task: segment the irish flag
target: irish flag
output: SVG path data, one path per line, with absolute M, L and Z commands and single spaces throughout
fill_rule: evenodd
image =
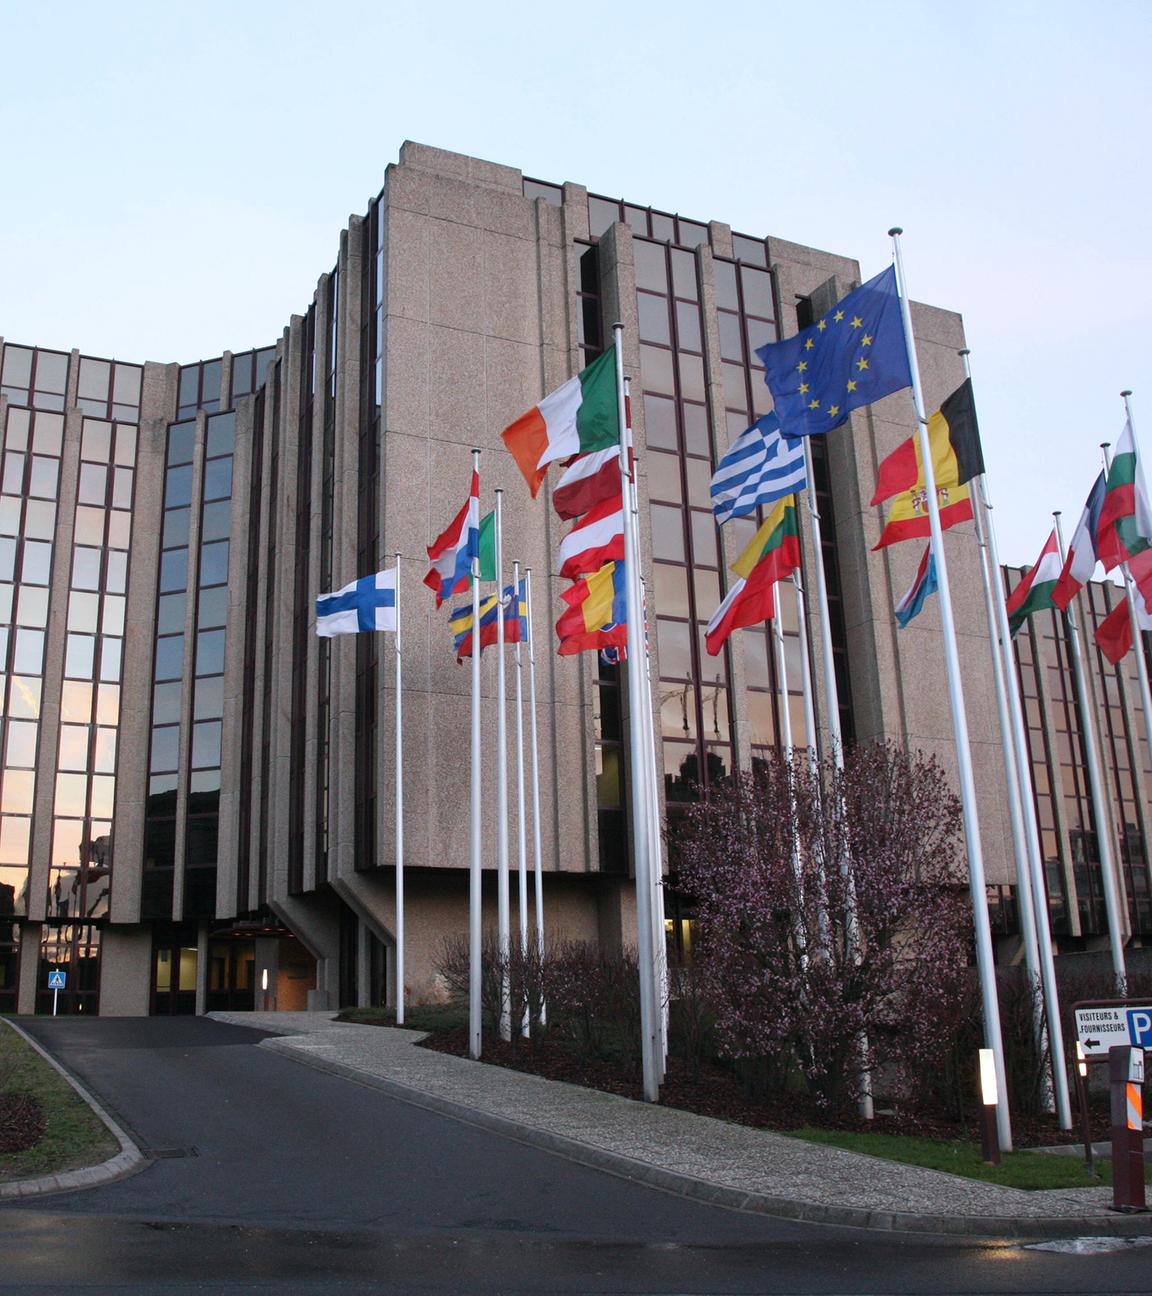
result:
M 1152 506 L 1138 460 L 1131 424 L 1127 420 L 1111 464 L 1096 533 L 1096 551 L 1106 570 L 1110 571 L 1152 545 Z
M 1055 608 L 1053 593 L 1061 575 L 1062 567 L 1054 529 L 1050 535 L 1036 563 L 1008 598 L 1006 605 L 1009 621 L 1010 633 L 1014 636 L 1027 618 L 1035 612 Z
M 502 438 L 528 483 L 532 496 L 536 496 L 549 464 L 556 460 L 606 449 L 619 443 L 618 405 L 614 350 L 608 350 L 578 375 L 553 392 L 504 430 Z

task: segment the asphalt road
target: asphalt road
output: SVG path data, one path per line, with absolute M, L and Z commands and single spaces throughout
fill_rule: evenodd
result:
M 1014 1243 L 992 1244 L 807 1225 L 707 1207 L 625 1181 L 394 1100 L 379 1092 L 254 1047 L 262 1035 L 200 1018 L 67 1019 L 27 1022 L 38 1039 L 88 1085 L 154 1160 L 144 1172 L 106 1187 L 0 1207 L 0 1292 L 166 1292 L 709 1293 L 1152 1293 L 1152 1246 L 1089 1256 L 1040 1252 Z

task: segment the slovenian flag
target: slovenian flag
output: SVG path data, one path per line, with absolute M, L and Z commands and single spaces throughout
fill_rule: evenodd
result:
M 895 615 L 901 629 L 906 628 L 910 621 L 922 611 L 926 598 L 937 591 L 937 584 L 934 558 L 929 544 L 924 551 L 913 583 L 896 605 Z
M 624 521 L 622 497 L 618 490 L 614 498 L 607 499 L 591 510 L 564 538 L 559 547 L 560 575 L 572 579 L 600 569 L 606 562 L 624 559 Z
M 472 562 L 479 554 L 479 473 L 473 470 L 470 492 L 467 502 L 447 528 L 427 550 L 432 566 L 423 581 L 436 593 L 437 608 L 455 594 L 463 592 L 468 589 Z
M 494 593 L 480 601 L 480 650 L 498 643 L 498 608 L 502 605 L 504 609 L 505 644 L 521 643 L 522 627 L 526 621 L 526 598 L 523 580 L 520 585 L 518 598 L 512 585 L 506 586 L 502 601 Z M 451 612 L 449 624 L 454 634 L 457 665 L 472 654 L 473 632 L 472 609 L 470 602 Z
M 578 375 L 564 384 L 505 429 L 501 437 L 524 475 L 534 499 L 550 462 L 619 445 L 618 399 L 614 350 L 608 350 Z
M 607 562 L 600 570 L 579 581 L 561 595 L 568 606 L 556 624 L 556 631 L 560 640 L 559 655 L 570 655 L 589 650 L 623 649 L 627 642 L 627 615 L 625 562 Z

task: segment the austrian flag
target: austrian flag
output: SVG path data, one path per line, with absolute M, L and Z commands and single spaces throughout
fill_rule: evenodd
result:
M 559 548 L 560 575 L 570 579 L 575 579 L 587 573 L 598 571 L 606 562 L 624 559 L 624 518 L 621 493 L 617 492 L 615 497 L 602 502 L 581 519 L 576 527 L 564 537 Z

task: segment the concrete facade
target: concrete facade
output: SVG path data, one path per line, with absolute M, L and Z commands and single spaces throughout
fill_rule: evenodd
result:
M 129 1013 L 260 1006 L 265 971 L 276 1004 L 315 1008 L 395 998 L 394 661 L 389 635 L 317 640 L 310 619 L 315 597 L 402 557 L 407 994 L 415 1000 L 437 997 L 440 942 L 466 930 L 469 670 L 455 665 L 446 615 L 422 585 L 426 547 L 464 502 L 474 448 L 481 450 L 482 512 L 504 491 L 506 582 L 515 556 L 534 576 L 546 931 L 620 947 L 635 929 L 624 817 L 616 810 L 605 761 L 627 746 L 603 717 L 609 688 L 625 725 L 629 700 L 588 655 L 561 659 L 550 649 L 562 588 L 555 553 L 566 528 L 542 496 L 534 501 L 499 436 L 508 424 L 587 363 L 614 321 L 623 322 L 640 482 L 644 574 L 651 594 L 654 712 L 675 701 L 660 660 L 674 642 L 659 592 L 670 563 L 654 524 L 655 469 L 668 470 L 666 431 L 646 426 L 647 395 L 662 397 L 644 313 L 653 257 L 672 257 L 671 310 L 699 323 L 699 344 L 684 345 L 667 398 L 686 437 L 686 401 L 718 460 L 739 427 L 732 376 L 751 373 L 749 418 L 763 395 L 750 344 L 735 362 L 725 285 L 746 272 L 772 276 L 774 336 L 786 336 L 862 281 L 857 262 L 785 241 L 616 205 L 576 185 L 526 181 L 518 170 L 407 142 L 376 200 L 341 233 L 337 261 L 273 346 L 193 364 L 114 365 L 101 411 L 96 362 L 72 352 L 63 391 L 48 353 L 13 343 L 0 352 L 0 428 L 15 408 L 64 414 L 38 725 L 37 769 L 25 856 L 0 834 L 0 874 L 16 895 L 6 977 L 12 1005 L 31 1012 L 48 958 L 44 930 L 58 930 L 77 988 L 72 1010 Z M 884 512 L 869 505 L 879 462 L 915 430 L 910 399 L 901 391 L 859 412 L 827 439 L 826 564 L 840 594 L 836 651 L 842 655 L 856 740 L 889 740 L 936 755 L 954 779 L 956 765 L 937 606 L 898 632 L 891 608 L 913 579 L 921 544 L 874 550 Z M 54 771 L 63 768 L 61 700 L 68 687 L 73 533 L 91 480 L 80 446 L 92 419 L 137 429 L 118 718 L 108 728 L 116 749 L 109 897 L 82 913 L 48 913 L 45 899 L 60 868 Z M 976 543 L 969 523 L 946 533 L 988 883 L 1008 889 L 1015 881 Z M 689 735 L 688 692 L 703 718 L 711 696 L 713 737 L 693 736 L 698 762 L 747 768 L 767 741 L 751 700 L 751 666 L 734 650 L 709 684 L 697 648 L 683 688 L 683 735 Z M 953 312 L 916 304 L 912 314 L 926 401 L 933 410 L 962 380 L 963 321 Z M 726 567 L 740 549 L 732 530 L 708 541 L 690 483 L 684 510 L 696 623 L 706 621 L 717 576 L 698 558 L 711 542 Z M 223 644 L 207 610 L 220 499 L 229 500 Z M 1142 772 L 1136 819 L 1147 841 L 1149 757 L 1130 680 L 1123 685 L 1133 766 Z M 827 741 L 821 646 L 810 596 L 808 626 L 820 745 Z M 1051 865 L 1076 897 L 1072 836 L 1057 821 Z M 495 708 L 495 653 L 482 657 L 486 724 Z M 162 954 L 196 982 L 163 987 Z M 485 869 L 495 865 L 495 813 L 486 815 Z M 1093 938 L 1073 901 L 1067 936 Z M 1015 958 L 1011 921 L 1004 920 L 1002 954 Z M 177 653 L 177 675 L 161 675 L 161 659 Z M 805 570 L 818 559 L 804 528 Z

